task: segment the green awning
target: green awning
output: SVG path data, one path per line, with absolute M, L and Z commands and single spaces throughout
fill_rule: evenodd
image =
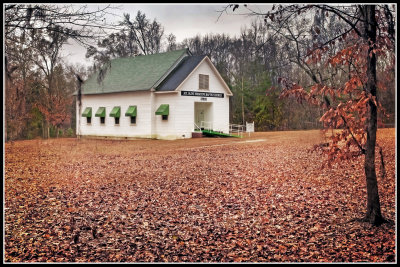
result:
M 91 117 L 92 115 L 92 108 L 90 107 L 86 107 L 83 113 L 82 112 L 82 117 Z
M 128 110 L 126 111 L 125 116 L 127 116 L 136 117 L 137 115 L 137 106 L 129 106 Z
M 97 117 L 105 117 L 106 112 L 106 108 L 104 107 L 99 107 L 95 115 Z
M 160 106 L 155 113 L 157 115 L 169 115 L 169 104 L 161 104 Z
M 119 106 L 115 106 L 110 113 L 110 117 L 115 117 L 119 118 L 120 116 L 120 108 Z

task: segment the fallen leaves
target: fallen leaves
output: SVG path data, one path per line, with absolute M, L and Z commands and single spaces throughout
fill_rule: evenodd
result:
M 235 139 L 199 139 L 168 141 L 154 140 L 119 141 L 61 139 L 44 141 L 36 140 L 7 143 L 5 149 L 5 261 L 10 262 L 212 262 L 395 262 L 395 226 L 388 224 L 377 227 L 350 220 L 364 215 L 366 199 L 365 182 L 361 159 L 321 170 L 320 166 L 323 160 L 318 154 L 306 152 L 321 139 L 318 131 L 255 133 L 249 139 L 262 137 L 266 141 L 242 143 Z M 379 143 L 384 148 L 387 174 L 385 179 L 378 178 L 382 210 L 386 218 L 395 220 L 395 146 L 394 129 L 383 129 L 378 132 Z

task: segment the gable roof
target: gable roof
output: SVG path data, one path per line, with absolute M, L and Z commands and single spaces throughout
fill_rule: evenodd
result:
M 226 91 L 228 96 L 232 96 L 233 95 L 229 87 L 211 61 L 208 56 L 202 55 L 197 55 L 195 56 L 189 56 L 182 60 L 180 63 L 160 85 L 156 89 L 157 92 L 175 91 L 179 91 L 181 86 L 188 77 L 192 73 L 197 69 L 202 62 L 206 62 L 210 67 L 222 84 Z
M 174 70 L 156 89 L 156 91 L 174 91 L 186 78 L 198 65 L 206 56 L 202 55 L 198 55 L 194 56 L 189 56 L 183 59 L 180 63 Z
M 108 68 L 102 68 L 105 69 L 104 78 L 102 82 L 98 83 L 99 71 L 88 78 L 82 85 L 82 94 L 96 94 L 122 92 L 133 91 L 149 90 L 158 86 L 173 69 L 186 57 L 191 54 L 187 48 L 179 50 L 156 54 L 141 56 L 137 56 L 133 58 L 121 58 L 110 60 Z
M 233 96 L 233 94 L 229 87 L 219 72 L 208 57 L 207 56 L 202 60 L 207 62 L 216 75 L 217 77 L 225 88 L 228 96 Z
M 216 68 L 208 57 L 209 56 L 191 56 L 186 58 L 186 60 L 181 62 L 181 66 L 176 69 L 178 69 L 176 77 L 174 71 L 167 79 L 172 79 L 171 83 L 167 80 L 165 82 L 165 84 L 169 84 L 171 85 L 163 88 L 163 84 L 157 89 L 164 89 L 164 91 L 180 91 L 182 85 L 197 68 L 204 62 L 204 64 L 208 64 L 211 69 L 214 73 L 216 77 L 221 83 L 225 89 L 228 96 L 233 96 L 232 92 Z M 156 91 L 162 91 L 158 90 Z

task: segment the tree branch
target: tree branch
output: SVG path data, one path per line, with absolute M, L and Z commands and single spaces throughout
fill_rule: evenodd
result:
M 360 150 L 362 154 L 365 154 L 366 152 L 365 150 L 358 141 L 353 134 L 345 119 L 343 115 L 340 115 L 347 129 L 352 137 L 352 138 Z

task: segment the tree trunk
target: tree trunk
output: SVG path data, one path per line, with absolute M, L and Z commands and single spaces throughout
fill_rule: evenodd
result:
M 4 125 L 4 129 L 5 139 L 4 139 L 6 143 L 8 141 L 7 136 L 7 117 L 5 116 Z
M 42 136 L 44 140 L 45 138 L 45 122 L 46 121 L 42 120 Z
M 375 165 L 375 149 L 376 143 L 377 121 L 377 107 L 374 102 L 370 100 L 367 104 L 369 112 L 369 117 L 367 127 L 367 135 L 364 166 L 366 178 L 367 194 L 367 208 L 365 220 L 375 225 L 379 225 L 385 221 L 381 213 L 377 179 Z M 366 91 L 376 98 L 376 55 L 371 51 L 375 48 L 370 45 L 376 43 L 376 30 L 375 9 L 375 5 L 367 5 L 363 7 L 365 19 L 365 37 L 370 46 L 368 50 L 367 61 L 367 78 Z
M 45 119 L 44 118 L 43 125 L 43 138 L 46 139 L 50 138 L 50 131 L 49 122 Z
M 242 84 L 241 90 L 242 88 L 242 96 L 241 100 L 242 112 L 242 124 L 245 125 L 244 109 L 244 99 L 243 84 L 243 75 L 242 78 L 242 82 L 241 86 Z

